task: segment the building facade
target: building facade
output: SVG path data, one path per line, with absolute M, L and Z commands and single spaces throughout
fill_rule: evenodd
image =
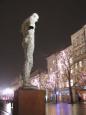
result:
M 86 78 L 86 25 L 81 28 L 81 29 L 71 36 L 71 41 L 73 48 L 73 60 L 74 70 L 74 74 L 77 82 L 78 81 L 82 83 L 84 83 Z

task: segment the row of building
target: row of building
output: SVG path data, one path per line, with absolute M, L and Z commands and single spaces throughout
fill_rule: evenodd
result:
M 81 29 L 72 35 L 71 36 L 71 45 L 62 51 L 58 52 L 56 52 L 52 54 L 48 57 L 46 58 L 47 62 L 47 69 L 48 71 L 44 73 L 39 73 L 39 71 L 34 72 L 32 75 L 31 80 L 31 84 L 35 85 L 39 88 L 46 89 L 46 88 L 49 89 L 54 89 L 56 87 L 60 88 L 64 87 L 68 87 L 67 80 L 67 76 L 66 71 L 69 71 L 71 75 L 71 85 L 77 84 L 80 85 L 85 85 L 86 81 L 86 26 L 83 26 Z M 62 70 L 62 74 L 61 72 Z

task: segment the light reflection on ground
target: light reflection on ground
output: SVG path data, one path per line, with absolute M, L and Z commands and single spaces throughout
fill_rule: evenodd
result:
M 4 115 L 9 115 L 7 114 L 11 115 L 11 103 L 8 103 L 6 107 L 5 108 L 5 109 L 7 113 Z
M 60 103 L 62 104 L 57 104 L 56 107 L 56 115 L 72 115 L 71 106 L 70 104 L 64 104 Z
M 1 111 L 0 115 L 12 115 L 12 112 L 11 103 L 6 104 L 5 102 L 3 108 L 0 108 L 0 113 Z
M 46 115 L 86 115 L 86 103 L 77 104 L 73 104 L 72 106 L 72 104 L 60 103 L 58 104 L 46 104 Z M 7 104 L 6 104 L 4 108 L 3 108 L 1 113 L 0 114 L 1 115 L 12 115 L 12 111 L 11 104 L 9 103 Z
M 62 103 L 58 104 L 47 104 L 46 109 L 46 115 L 72 115 L 71 105 L 69 104 L 65 104 Z
M 61 103 L 59 104 L 47 104 L 46 107 L 46 115 L 86 115 L 86 104 L 85 103 L 75 104 L 71 104 Z

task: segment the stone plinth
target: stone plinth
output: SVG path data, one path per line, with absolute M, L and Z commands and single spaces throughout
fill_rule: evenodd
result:
M 45 91 L 41 90 L 33 89 L 17 89 L 19 90 L 15 91 L 14 95 L 13 108 L 13 115 L 45 115 Z

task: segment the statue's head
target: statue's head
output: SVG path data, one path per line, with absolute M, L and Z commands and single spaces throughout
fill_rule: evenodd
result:
M 27 33 L 29 26 L 31 26 L 35 28 L 35 23 L 38 21 L 39 17 L 37 13 L 33 13 L 31 16 L 26 19 L 22 25 L 21 30 L 24 36 L 28 35 L 27 34 Z
M 37 13 L 33 13 L 30 17 L 30 21 L 34 21 L 32 22 L 35 23 L 38 21 L 39 17 Z

